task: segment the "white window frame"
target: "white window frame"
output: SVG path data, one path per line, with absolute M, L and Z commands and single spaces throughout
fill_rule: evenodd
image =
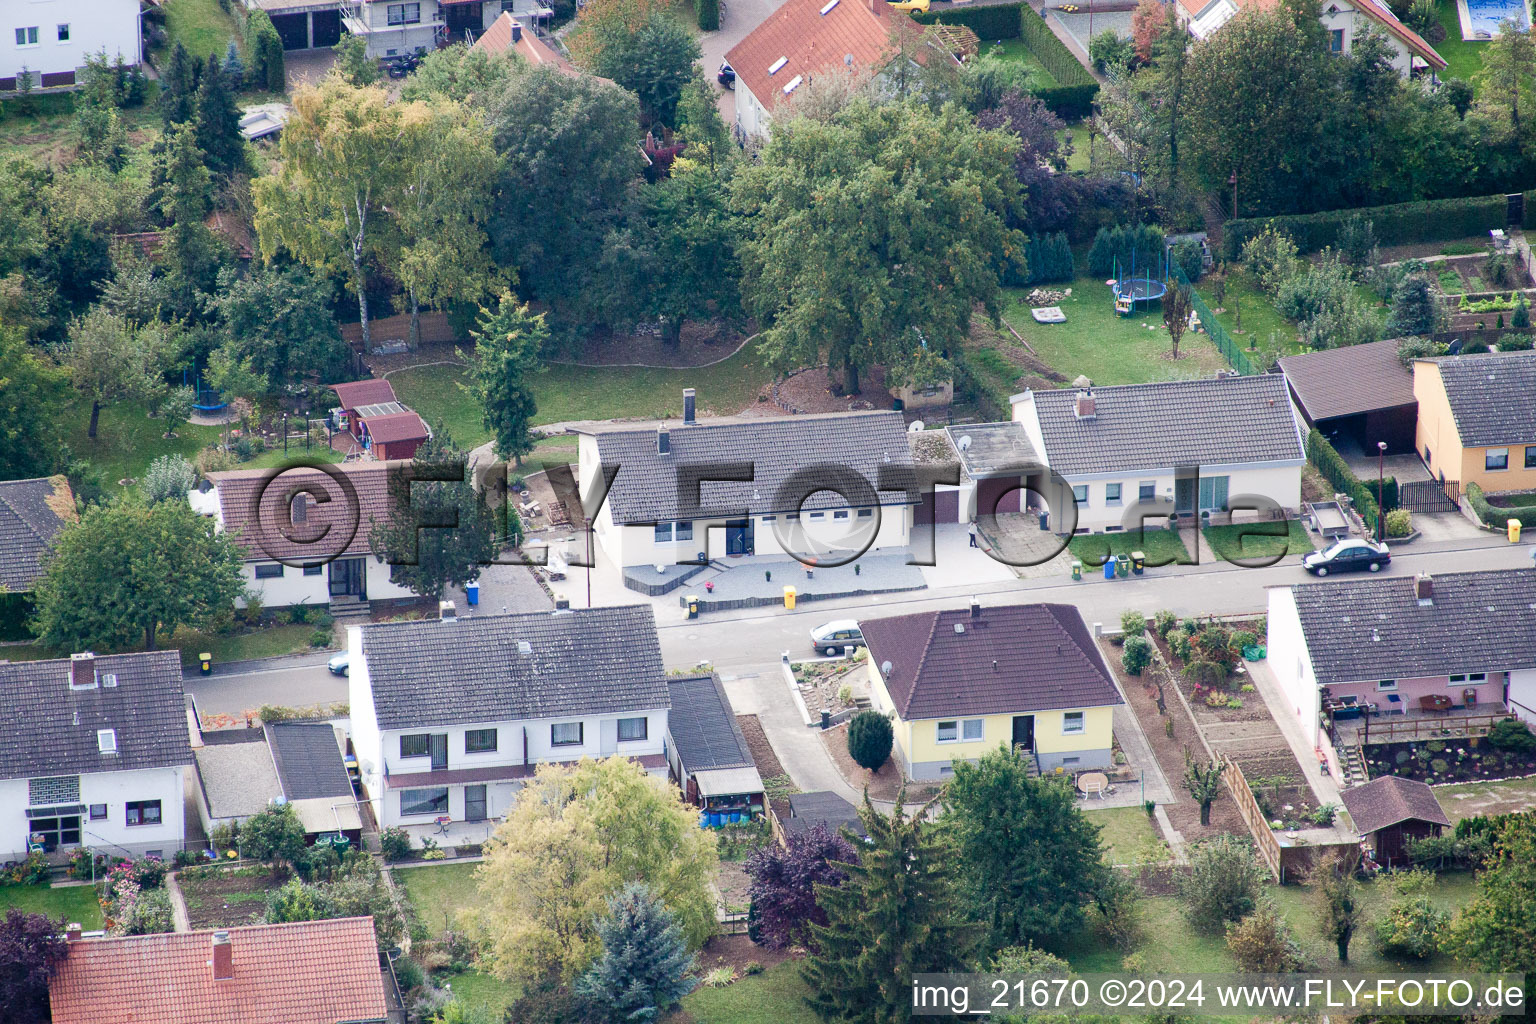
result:
M 1072 486 L 1074 501 L 1080 505 L 1088 505 L 1090 497 L 1090 485 L 1086 484 Z
M 1086 713 L 1082 711 L 1068 711 L 1062 713 L 1062 735 L 1080 735 L 1086 733 Z M 1074 722 L 1076 727 L 1073 727 Z
M 40 26 L 26 26 L 15 28 L 16 49 L 31 48 L 40 46 Z
M 584 745 L 584 721 L 579 721 L 571 722 L 551 723 L 551 747 L 578 747 Z M 576 740 L 556 740 L 556 729 L 570 729 L 575 727 L 576 733 Z
M 1485 684 L 1487 680 L 1487 672 L 1468 672 L 1464 673 L 1452 674 L 1448 676 L 1448 686 L 1473 686 Z
M 980 742 L 985 740 L 985 719 L 968 719 L 961 722 L 961 741 L 966 742 Z M 973 725 L 975 729 L 975 735 L 970 735 Z
M 71 27 L 70 23 L 60 23 L 56 25 L 56 35 L 58 44 L 68 44 L 71 40 Z
M 623 743 L 636 742 L 643 742 L 648 740 L 648 717 L 644 716 L 618 718 L 616 730 L 617 742 Z M 626 724 L 638 723 L 640 724 L 640 735 L 626 737 L 623 732 Z
M 960 732 L 959 720 L 944 720 L 936 722 L 935 730 L 935 742 L 941 744 L 955 743 L 959 742 Z M 945 733 L 946 727 L 953 733 L 946 738 Z
M 421 24 L 421 3 L 417 0 L 407 0 L 407 2 L 389 4 L 386 9 L 387 24 L 392 27 Z M 408 18 L 407 13 L 409 8 L 414 8 L 414 18 Z M 395 20 L 395 13 L 398 9 L 400 16 L 400 20 Z
M 1112 482 L 1105 485 L 1105 501 L 1106 505 L 1122 505 L 1123 484 L 1117 482 Z
M 1154 480 L 1150 481 L 1138 481 L 1138 502 L 1144 502 L 1156 501 L 1157 492 L 1157 482 Z
M 1376 687 L 1378 692 L 1394 692 L 1398 690 L 1398 681 L 1393 679 L 1378 680 Z

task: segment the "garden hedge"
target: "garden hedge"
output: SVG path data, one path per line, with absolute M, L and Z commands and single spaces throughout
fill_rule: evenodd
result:
M 1474 236 L 1506 225 L 1507 197 L 1500 195 L 1411 202 L 1375 207 L 1338 210 L 1311 214 L 1228 220 L 1225 225 L 1222 249 L 1224 259 L 1237 259 L 1243 244 L 1270 224 L 1289 235 L 1302 252 L 1313 252 L 1334 244 L 1343 221 L 1357 214 L 1372 222 L 1381 245 L 1413 244 Z M 1529 211 L 1536 192 L 1527 193 L 1526 205 Z M 1536 219 L 1535 210 L 1529 217 Z
M 971 28 L 982 42 L 1019 38 L 1021 34 L 1020 10 L 1029 10 L 1025 3 L 1011 3 L 986 7 L 954 9 L 912 15 L 914 20 L 922 24 L 938 24 L 955 25 Z
M 1080 86 L 1097 85 L 1089 72 L 1055 35 L 1040 15 L 1026 5 L 1019 5 L 1021 35 L 1027 46 L 1061 86 Z M 978 8 L 966 13 L 978 13 L 994 8 Z
M 1376 497 L 1374 482 L 1368 483 L 1360 480 L 1320 431 L 1315 428 L 1309 432 L 1306 443 L 1306 454 L 1309 462 L 1340 492 L 1350 497 L 1356 511 L 1372 531 L 1376 530 L 1380 511 Z M 1397 505 L 1398 485 L 1394 477 L 1387 477 L 1382 483 L 1382 494 L 1389 511 Z
M 1047 108 L 1064 120 L 1073 121 L 1089 117 L 1100 88 L 1096 82 L 1085 84 L 1034 88 L 1031 92 L 1042 101 Z
M 1469 483 L 1465 489 L 1465 497 L 1479 519 L 1486 525 L 1501 530 L 1505 528 L 1508 520 L 1515 519 L 1521 522 L 1523 528 L 1536 528 L 1536 505 L 1525 505 L 1506 508 L 1491 505 L 1487 500 L 1481 487 L 1475 483 Z

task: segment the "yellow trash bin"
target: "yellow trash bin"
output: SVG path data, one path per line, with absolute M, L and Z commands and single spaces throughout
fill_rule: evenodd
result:
M 783 597 L 784 607 L 788 610 L 794 610 L 796 606 L 796 599 L 797 591 L 795 586 L 785 586 L 783 589 Z
M 1521 520 L 1512 518 L 1507 520 L 1507 532 L 1508 540 L 1511 544 L 1520 542 L 1522 526 Z

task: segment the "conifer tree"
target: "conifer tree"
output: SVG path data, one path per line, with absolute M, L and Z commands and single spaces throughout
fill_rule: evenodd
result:
M 609 1019 L 620 1021 L 654 1021 L 695 987 L 695 980 L 688 977 L 696 962 L 674 917 L 642 884 L 630 883 L 609 902 L 609 913 L 596 927 L 604 952 L 576 984 L 576 992 L 609 1009 Z
M 949 868 L 955 851 L 938 826 L 924 820 L 928 806 L 908 817 L 903 814 L 904 789 L 889 816 L 875 812 L 867 794 L 859 815 L 870 837 L 857 863 L 838 864 L 848 877 L 839 887 L 817 886 L 817 900 L 826 912 L 827 925 L 811 927 L 817 950 L 807 960 L 802 974 L 815 992 L 808 1002 L 823 1018 L 874 1024 L 911 1020 L 911 979 L 915 973 L 963 971 L 975 939 L 974 927 L 966 922 Z
M 219 61 L 210 54 L 204 69 L 194 102 L 194 119 L 197 145 L 204 151 L 209 169 L 216 175 L 228 175 L 246 169 L 247 163 L 244 142 L 239 126 L 240 113 L 228 79 Z

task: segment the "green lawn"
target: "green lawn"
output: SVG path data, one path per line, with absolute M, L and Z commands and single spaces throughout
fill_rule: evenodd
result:
M 488 1020 L 502 1020 L 507 1009 L 516 997 L 517 989 L 510 984 L 476 969 L 442 979 L 455 998 L 471 1006 L 480 1006 L 491 1012 Z
M 21 885 L 0 886 L 0 912 L 13 908 L 30 913 L 42 913 L 55 920 L 62 917 L 68 922 L 79 922 L 87 932 L 103 928 L 102 915 L 94 887 L 88 885 L 60 887 Z
M 1315 549 L 1313 542 L 1299 521 L 1289 520 L 1284 523 L 1272 522 L 1210 527 L 1204 529 L 1205 538 L 1218 558 L 1229 560 L 1240 557 L 1248 559 L 1291 554 L 1304 554 Z
M 403 887 L 419 919 L 435 934 L 447 930 L 454 924 L 458 911 L 476 904 L 479 898 L 474 876 L 477 863 L 450 864 L 394 869 L 393 875 L 397 885 Z
M 1169 859 L 1169 851 L 1143 807 L 1129 807 L 1094 810 L 1090 802 L 1085 807 L 1087 820 L 1101 828 L 1101 841 L 1105 849 L 1106 860 L 1111 864 L 1124 865 L 1162 862 Z
M 1447 68 L 1438 74 L 1443 78 L 1456 78 L 1472 81 L 1481 69 L 1483 48 L 1487 46 L 1486 42 L 1467 41 L 1462 38 L 1456 0 L 1439 0 L 1438 9 L 1439 20 L 1446 34 L 1441 42 L 1434 44 L 1434 48 L 1447 62 Z
M 91 409 L 88 401 L 79 401 L 71 404 L 63 416 L 64 438 L 74 456 L 87 460 L 99 470 L 109 491 L 115 491 L 119 479 L 141 477 L 153 460 L 163 454 L 176 453 L 191 459 L 202 448 L 217 441 L 220 433 L 219 427 L 184 424 L 177 429 L 178 438 L 164 439 L 164 420 L 149 418 L 144 403 L 123 403 L 102 409 L 96 439 L 86 437 Z
M 1103 534 L 1083 534 L 1074 536 L 1068 544 L 1073 557 L 1084 562 L 1085 568 L 1099 567 L 1103 565 L 1107 555 L 1128 555 L 1137 550 L 1144 552 L 1150 568 L 1172 564 L 1189 564 L 1192 560 L 1176 531 L 1161 529 L 1148 529 L 1140 532 L 1133 531 Z
M 1424 964 L 1408 961 L 1399 962 L 1383 957 L 1375 947 L 1374 922 L 1384 913 L 1392 898 L 1391 888 L 1381 880 L 1362 885 L 1361 904 L 1367 923 L 1366 927 L 1359 929 L 1350 948 L 1350 963 L 1340 966 L 1334 944 L 1318 935 L 1316 900 L 1311 886 L 1291 885 L 1269 889 L 1281 913 L 1290 925 L 1306 956 L 1322 970 L 1336 973 L 1343 966 L 1348 972 L 1369 974 L 1444 969 L 1453 966 L 1450 959 L 1437 955 Z M 1476 890 L 1474 876 L 1469 872 L 1441 874 L 1430 898 L 1440 909 L 1452 912 L 1472 901 Z
M 184 668 L 196 666 L 199 654 L 205 652 L 211 653 L 215 664 L 271 657 L 313 650 L 309 641 L 316 627 L 312 625 L 283 624 L 234 635 L 220 635 L 185 629 L 178 630 L 173 636 L 160 642 L 163 647 L 180 649 Z
M 1270 364 L 1267 358 L 1254 359 L 1253 350 L 1257 347 L 1258 353 L 1278 356 L 1298 353 L 1304 350 L 1298 341 L 1295 326 L 1279 314 L 1270 299 L 1259 289 L 1246 281 L 1229 276 L 1223 305 L 1226 312 L 1217 314 L 1216 319 L 1231 335 L 1237 344 L 1248 350 L 1257 370 L 1262 370 Z M 1213 310 L 1217 307 L 1207 280 L 1195 283 L 1195 288 Z M 1236 333 L 1239 313 L 1243 334 Z
M 1136 950 L 1144 958 L 1146 973 L 1220 973 L 1234 971 L 1235 965 L 1226 951 L 1223 938 L 1198 932 L 1189 925 L 1179 901 L 1172 896 L 1149 896 L 1139 901 L 1142 942 Z M 1093 928 L 1083 928 L 1065 948 L 1051 950 L 1068 960 L 1076 973 L 1119 972 L 1127 952 L 1106 941 Z
M 343 461 L 344 455 L 326 446 L 316 445 L 307 449 L 301 444 L 291 445 L 287 453 L 280 447 L 270 449 L 248 461 L 240 464 L 241 469 L 273 468 L 287 465 L 296 461 L 302 461 L 326 463 L 338 463 Z
M 719 988 L 700 988 L 683 999 L 682 1008 L 699 1024 L 819 1024 L 820 1020 L 803 1001 L 810 995 L 810 988 L 801 977 L 799 964 L 791 959 L 767 969 L 761 974 L 744 977 L 727 986 Z
M 735 414 L 753 403 L 760 390 L 772 376 L 750 347 L 715 366 L 695 369 L 586 368 L 552 364 L 531 382 L 538 407 L 534 425 L 574 420 L 681 416 L 683 388 L 697 388 L 700 413 Z M 463 447 L 472 447 L 490 439 L 477 406 L 458 386 L 464 378 L 463 368 L 447 365 L 404 370 L 389 376 L 401 401 L 422 414 L 435 431 L 446 431 Z
M 1060 303 L 1068 322 L 1057 324 L 1041 324 L 1034 321 L 1024 298 L 1029 289 L 1006 289 L 1005 317 L 1046 363 L 1071 379 L 1083 374 L 1100 386 L 1207 377 L 1228 365 L 1206 337 L 1188 334 L 1183 337 L 1177 362 L 1168 358 L 1171 347 L 1159 310 L 1141 311 L 1134 317 L 1121 318 L 1114 313 L 1112 294 L 1103 280 L 1082 276 L 1070 283 L 1073 294 Z
M 12 99 L 0 102 L 0 159 L 19 157 L 35 163 L 47 162 L 58 167 L 73 158 L 78 138 L 73 123 L 74 101 L 73 93 L 52 93 L 30 97 L 31 113 L 24 114 L 21 109 L 22 101 Z M 139 107 L 120 111 L 120 118 L 131 144 L 142 144 L 158 131 L 160 120 L 157 101 L 159 86 L 157 82 L 148 82 L 146 102 Z
M 1027 66 L 1031 73 L 1031 85 L 1040 88 L 1058 87 L 1059 83 L 1027 46 L 1021 37 L 989 43 L 983 40 L 980 51 L 983 55 L 996 52 L 1007 58 L 1019 61 Z
M 167 30 L 172 46 L 180 42 L 192 56 L 205 58 L 209 55 L 215 55 L 222 59 L 231 38 L 241 44 L 241 33 L 232 15 L 220 7 L 218 0 L 168 0 L 163 4 Z
M 1479 815 L 1493 815 L 1522 811 L 1536 806 L 1536 779 L 1526 778 L 1435 787 L 1436 797 L 1452 822 Z
M 1090 158 L 1093 147 L 1090 146 L 1090 130 L 1087 122 L 1079 122 L 1068 127 L 1060 133 L 1062 137 L 1071 141 L 1073 150 L 1068 160 L 1067 168 L 1069 172 L 1086 172 L 1091 170 L 1091 162 Z M 1109 144 L 1100 138 L 1094 146 L 1104 146 Z

